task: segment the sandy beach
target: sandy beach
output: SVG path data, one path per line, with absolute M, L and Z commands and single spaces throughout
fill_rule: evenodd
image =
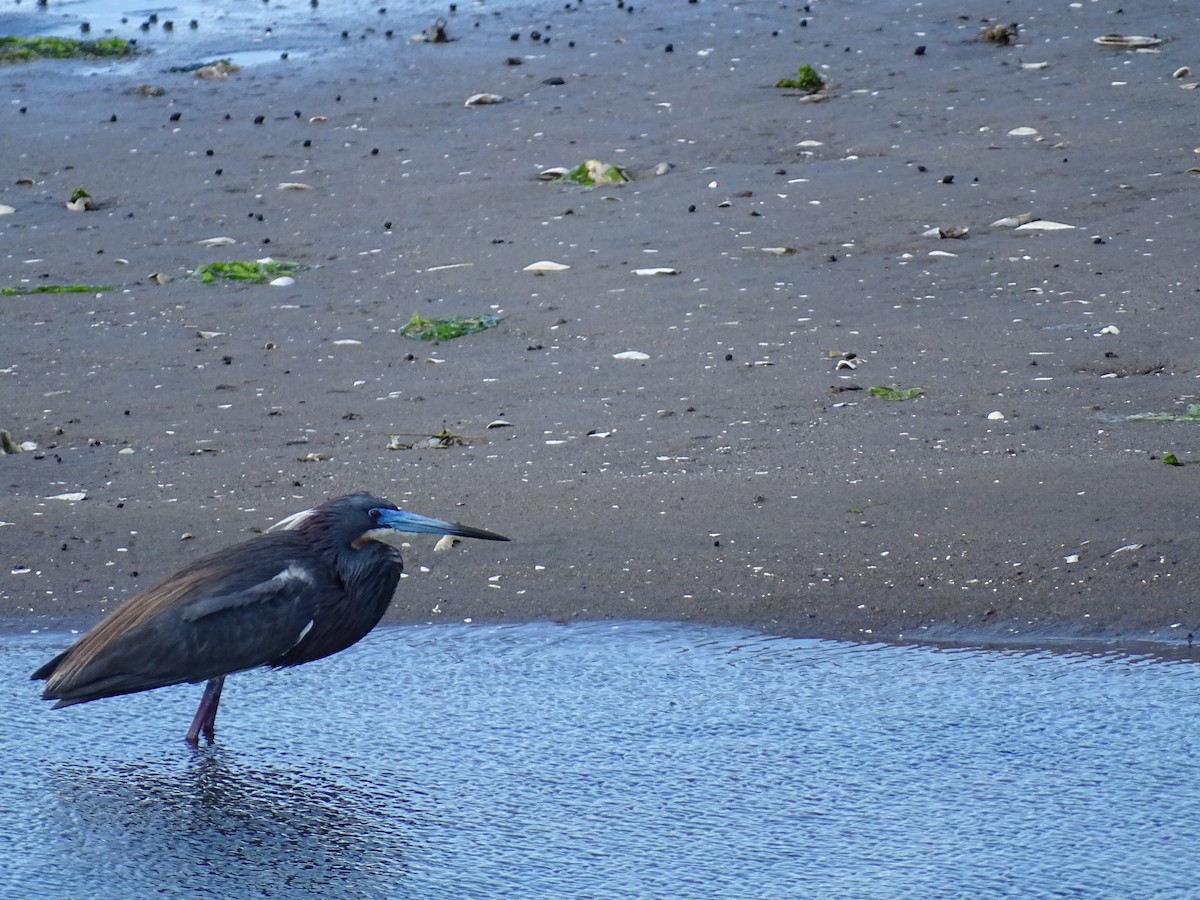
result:
M 278 4 L 266 59 L 215 82 L 165 68 L 191 52 L 182 33 L 128 31 L 155 54 L 128 62 L 43 61 L 0 68 L 0 205 L 0 288 L 87 284 L 111 290 L 0 297 L 0 428 L 37 449 L 0 457 L 0 612 L 12 629 L 84 627 L 175 568 L 333 495 L 364 488 L 412 510 L 506 533 L 512 544 L 466 544 L 445 555 L 414 538 L 392 621 L 648 618 L 746 625 L 792 635 L 867 640 L 1187 642 L 1200 625 L 1197 493 L 1200 486 L 1199 398 L 1200 275 L 1195 252 L 1200 11 L 1187 2 L 998 3 L 990 12 L 1020 26 L 1008 46 L 978 40 L 987 21 L 953 3 L 569 3 L 400 13 L 376 8 L 319 20 Z M 303 264 L 290 286 L 204 283 L 190 273 L 205 262 L 269 257 Z M 398 334 L 413 317 L 502 315 L 498 327 L 434 345 Z M 593 158 L 625 168 L 629 183 L 584 188 L 538 180 L 539 172 Z M 807 63 L 828 82 L 819 96 L 773 86 Z M 1109 33 L 1161 38 L 1143 51 L 1095 43 Z M 443 14 L 450 43 L 412 41 Z M 924 390 L 906 401 L 871 395 L 875 386 Z M 82 186 L 97 208 L 73 213 L 64 202 Z M 541 274 L 524 270 L 540 260 L 570 267 Z M 1032 229 L 991 225 L 1023 215 Z M 466 106 L 481 91 L 505 102 Z

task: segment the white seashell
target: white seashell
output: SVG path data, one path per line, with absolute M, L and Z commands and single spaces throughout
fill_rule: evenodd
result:
M 1107 325 L 1099 331 L 1099 335 L 1120 335 L 1120 329 L 1114 325 Z
M 1074 230 L 1077 226 L 1046 220 L 1036 220 L 1017 226 L 1016 231 L 1045 231 L 1068 230 Z
M 855 370 L 857 368 L 857 364 L 853 360 L 842 358 L 844 359 L 839 359 L 835 365 L 835 371 L 843 369 Z
M 675 275 L 679 274 L 677 269 L 666 267 L 656 267 L 654 268 L 641 268 L 633 270 L 633 274 L 640 276 Z
M 1034 128 L 1027 126 L 1023 126 L 1014 128 L 1007 132 L 1008 136 L 1021 137 L 1038 136 L 1039 132 Z
M 807 148 L 824 146 L 824 142 L 808 139 L 798 143 L 796 146 L 800 148 Z
M 665 161 L 657 164 L 653 170 L 654 175 L 659 176 L 667 174 L 674 168 L 674 164 Z
M 65 202 L 66 207 L 68 210 L 77 212 L 88 211 L 94 208 L 94 204 L 91 198 L 86 196 L 82 196 L 75 200 L 69 200 Z
M 930 251 L 928 255 L 934 257 L 950 257 L 952 258 L 957 257 L 957 254 L 946 251 L 940 250 L 934 250 Z
M 1036 63 L 1022 63 L 1019 67 L 1023 70 L 1039 70 L 1048 68 L 1049 62 L 1038 62 Z
M 231 245 L 238 243 L 235 239 L 225 236 L 220 236 L 201 240 L 196 242 L 202 246 L 213 247 Z
M 57 500 L 62 500 L 70 502 L 76 502 L 84 500 L 87 497 L 85 492 L 79 491 L 81 492 L 72 492 L 49 496 L 44 499 Z
M 988 413 L 986 418 L 989 420 L 997 421 L 1006 419 L 1005 418 L 1004 414 L 998 411 L 993 411 Z
M 434 547 L 434 552 L 443 552 L 448 551 L 461 542 L 460 539 L 452 535 L 443 535 L 437 542 Z
M 170 276 L 164 273 L 159 272 L 157 273 L 153 273 L 147 277 L 148 279 L 160 285 L 164 285 L 169 283 L 172 280 Z
M 1077 554 L 1070 554 L 1063 557 L 1064 561 L 1069 564 L 1078 563 L 1080 560 L 1080 555 L 1076 553 Z
M 488 423 L 485 427 L 487 429 L 495 429 L 508 427 L 512 427 L 512 423 L 506 420 L 501 419 L 497 419 Z
M 560 179 L 566 176 L 570 170 L 562 166 L 556 166 L 541 171 L 538 176 L 538 180 L 548 181 L 552 181 Z
M 563 271 L 571 268 L 571 266 L 547 260 L 542 260 L 530 264 L 524 267 L 523 271 L 532 272 L 540 272 Z
M 1160 38 L 1135 35 L 1125 35 L 1110 33 L 1094 38 L 1094 43 L 1104 46 L 1123 48 L 1145 48 L 1158 46 L 1163 42 Z
M 940 238 L 941 234 L 941 229 L 937 227 L 933 227 L 923 231 L 921 236 L 924 237 Z
M 15 208 L 9 205 L 4 204 L 0 204 L 0 215 L 10 215 L 16 212 Z
M 761 248 L 762 252 L 778 255 L 787 255 L 794 254 L 798 251 L 792 247 L 782 246 L 780 247 L 765 247 Z
M 1172 77 L 1176 79 L 1182 79 L 1188 77 L 1191 73 L 1190 67 L 1183 66 L 1172 72 Z
M 990 223 L 990 227 L 998 227 L 1015 228 L 1019 226 L 1036 220 L 1033 213 L 1023 213 L 1018 215 L 1005 217 Z
M 224 335 L 224 332 L 212 331 L 198 331 L 197 336 L 203 339 L 212 339 Z
M 278 184 L 277 189 L 281 191 L 306 191 L 311 189 L 310 185 L 299 182 L 283 182 Z
M 485 92 L 475 94 L 468 97 L 464 104 L 467 107 L 496 104 L 506 102 L 508 98 L 498 94 Z
M 311 124 L 322 123 L 328 121 L 328 117 L 321 115 L 317 115 L 310 117 L 309 122 Z
M 628 350 L 614 354 L 612 358 L 619 360 L 623 360 L 644 361 L 650 359 L 649 355 L 640 351 Z
M 1122 552 L 1135 551 L 1143 548 L 1144 544 L 1142 543 L 1133 543 L 1124 545 L 1112 551 L 1111 555 L 1115 555 Z
M 118 455 L 131 455 L 135 453 L 134 449 L 130 447 L 125 447 L 118 451 Z
M 290 286 L 295 284 L 295 279 L 290 276 L 281 276 L 274 279 L 269 282 L 269 286 L 278 286 L 276 287 Z
M 36 450 L 38 446 L 36 442 L 32 441 L 24 441 L 19 445 L 21 450 L 25 452 L 28 452 Z
M 331 342 L 336 346 L 353 346 L 362 344 L 361 340 L 351 339 L 341 339 Z

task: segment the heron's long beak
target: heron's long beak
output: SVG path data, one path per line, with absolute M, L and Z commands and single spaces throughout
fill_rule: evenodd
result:
M 509 541 L 507 537 L 485 530 L 411 513 L 404 510 L 396 510 L 380 508 L 378 521 L 379 525 L 391 528 L 399 532 L 439 534 L 496 541 Z

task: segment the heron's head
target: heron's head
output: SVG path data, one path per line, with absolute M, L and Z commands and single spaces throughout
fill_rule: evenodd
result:
M 395 504 L 364 492 L 360 492 L 331 499 L 317 507 L 291 515 L 272 526 L 272 530 L 295 530 L 316 535 L 337 546 L 361 547 L 365 542 L 378 539 L 391 532 L 437 534 L 507 542 L 507 537 L 489 531 L 416 514 L 398 508 Z

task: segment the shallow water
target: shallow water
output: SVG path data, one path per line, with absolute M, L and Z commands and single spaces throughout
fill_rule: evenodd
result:
M 227 684 L 216 745 L 193 752 L 181 740 L 201 689 L 189 685 L 52 712 L 27 674 L 70 639 L 64 635 L 9 636 L 0 641 L 0 752 L 6 776 L 0 819 L 0 891 L 4 896 L 437 897 L 700 897 L 1195 896 L 1191 859 L 1200 840 L 1200 780 L 1194 777 L 1200 737 L 1200 666 L 1135 657 L 866 645 L 790 639 L 671 623 L 383 628 L 341 655 L 291 671 L 243 673 Z

